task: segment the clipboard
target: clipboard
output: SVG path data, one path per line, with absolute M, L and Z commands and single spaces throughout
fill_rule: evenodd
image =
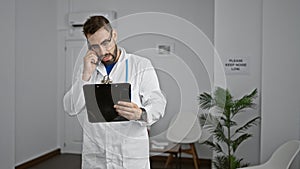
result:
M 118 115 L 118 114 L 113 106 L 119 101 L 125 101 L 130 102 L 131 100 L 131 87 L 130 83 L 115 83 L 113 84 L 87 84 L 83 86 L 83 89 L 85 100 L 87 112 L 89 122 L 93 123 L 108 122 L 113 122 L 128 121 L 128 119 Z

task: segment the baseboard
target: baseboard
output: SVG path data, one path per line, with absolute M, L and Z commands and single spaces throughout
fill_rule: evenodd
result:
M 26 169 L 33 166 L 38 164 L 55 156 L 61 154 L 61 150 L 59 149 L 55 149 L 57 150 L 54 150 L 46 154 L 34 159 L 19 165 L 14 168 L 16 169 Z
M 154 161 L 161 161 L 165 162 L 167 160 L 167 156 L 151 156 L 150 159 Z M 212 159 L 198 159 L 198 164 L 200 164 L 206 166 L 210 166 L 212 161 L 210 160 Z M 193 163 L 193 159 L 191 158 L 185 157 L 181 157 L 181 161 L 183 164 L 186 163 Z

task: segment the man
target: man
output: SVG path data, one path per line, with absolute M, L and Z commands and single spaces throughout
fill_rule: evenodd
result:
M 166 101 L 160 89 L 156 73 L 150 61 L 149 60 L 133 54 L 129 54 L 122 48 L 116 44 L 117 38 L 117 32 L 111 26 L 108 20 L 102 16 L 91 16 L 85 23 L 83 27 L 83 31 L 86 37 L 89 49 L 84 57 L 82 66 L 78 72 L 77 78 L 74 82 L 71 89 L 66 94 L 64 98 L 64 105 L 65 111 L 72 115 L 77 115 L 83 117 L 81 122 L 83 127 L 83 141 L 82 164 L 82 169 L 114 169 L 118 168 L 139 169 L 150 169 L 149 156 L 149 142 L 148 138 L 147 127 L 154 123 L 164 115 Z M 90 123 L 87 119 L 87 112 L 85 108 L 85 103 L 82 86 L 86 84 L 100 83 L 103 78 L 108 76 L 113 83 L 119 83 L 126 82 L 131 84 L 131 102 L 117 102 L 114 106 L 119 115 L 129 120 L 124 122 Z

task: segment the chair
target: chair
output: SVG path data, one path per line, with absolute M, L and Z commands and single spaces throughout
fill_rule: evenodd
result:
M 163 153 L 168 153 L 169 155 L 167 161 L 165 163 L 164 168 L 168 168 L 169 165 L 173 158 L 173 156 L 175 156 L 176 162 L 176 169 L 180 168 L 179 165 L 179 159 L 178 154 L 179 156 L 181 152 L 181 148 L 179 144 L 173 144 L 168 143 L 168 145 L 163 148 L 152 148 L 154 147 L 150 146 L 150 152 L 153 153 L 157 154 L 158 152 L 158 154 Z M 152 144 L 150 140 L 150 144 L 152 145 L 153 143 L 152 141 Z M 153 144 L 158 144 L 156 143 L 155 143 Z M 152 163 L 152 161 L 149 162 Z M 152 167 L 152 164 L 151 165 Z
M 293 141 L 289 141 L 280 146 L 272 155 L 268 161 L 260 165 L 247 167 L 243 168 L 244 169 L 288 169 L 290 166 L 293 160 L 299 151 L 300 149 L 300 141 L 298 140 L 291 140 Z
M 190 145 L 188 149 L 182 149 L 181 147 L 181 152 L 183 153 L 187 153 L 192 155 L 195 168 L 196 169 L 198 169 L 198 157 L 194 143 L 199 141 L 201 134 L 201 129 L 198 117 L 196 114 L 190 113 L 179 113 L 177 116 L 173 117 L 170 123 L 168 128 L 166 138 L 170 141 L 177 144 L 186 144 Z M 170 154 L 167 161 L 167 165 L 169 164 L 172 158 L 171 154 Z

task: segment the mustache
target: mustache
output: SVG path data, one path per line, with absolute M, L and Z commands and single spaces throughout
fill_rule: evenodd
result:
M 110 53 L 106 53 L 108 54 L 100 55 L 98 56 L 98 60 L 102 61 L 104 57 L 108 56 L 112 56 L 113 58 L 116 57 L 112 54 Z
M 117 45 L 115 45 L 114 54 L 110 53 L 111 52 L 101 55 L 97 55 L 98 59 L 98 63 L 101 62 L 105 64 L 103 61 L 104 57 L 111 56 L 112 56 L 112 58 L 111 62 L 115 62 L 116 61 L 117 53 L 118 50 Z

